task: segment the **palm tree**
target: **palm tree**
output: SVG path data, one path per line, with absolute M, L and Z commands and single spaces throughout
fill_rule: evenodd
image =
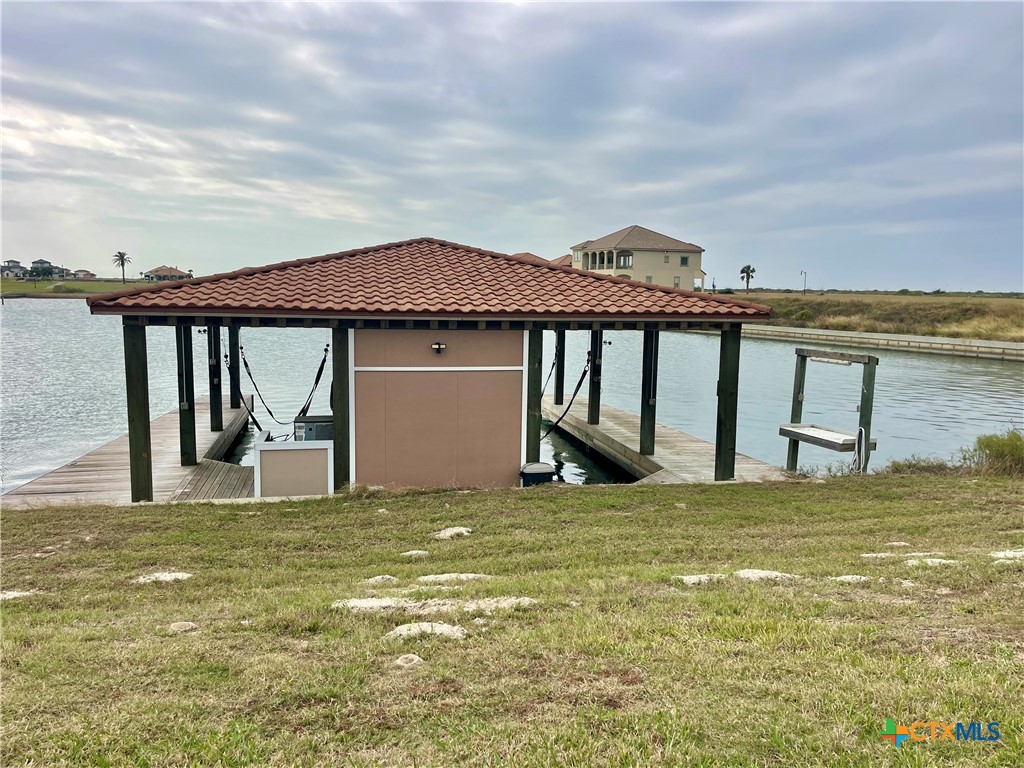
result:
M 122 282 L 126 284 L 125 271 L 127 264 L 131 263 L 131 259 L 126 252 L 120 251 L 113 255 L 112 260 L 115 266 L 120 267 L 122 274 Z
M 741 278 L 746 281 L 746 290 L 749 291 L 749 284 L 755 273 L 756 269 L 749 264 L 742 267 L 740 271 Z

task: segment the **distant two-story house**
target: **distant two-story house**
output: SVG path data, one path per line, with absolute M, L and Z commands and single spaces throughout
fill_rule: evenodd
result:
M 627 277 L 634 280 L 688 290 L 703 290 L 706 274 L 702 269 L 701 260 L 704 249 L 699 246 L 664 235 L 637 225 L 633 225 L 595 240 L 587 240 L 572 247 L 570 254 L 554 261 L 557 265 L 568 264 L 576 268 L 611 275 Z
M 188 279 L 191 275 L 176 268 L 162 265 L 144 273 L 144 276 L 147 281 L 158 282 Z
M 5 278 L 21 278 L 28 274 L 28 270 L 22 266 L 20 262 L 16 260 L 5 260 L 0 271 L 0 275 Z
M 61 266 L 57 266 L 48 260 L 44 259 L 36 259 L 31 263 L 31 267 L 39 271 L 49 269 L 51 278 L 60 280 L 69 278 L 71 274 L 69 270 Z

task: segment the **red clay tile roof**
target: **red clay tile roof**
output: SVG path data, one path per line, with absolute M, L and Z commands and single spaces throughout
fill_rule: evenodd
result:
M 606 318 L 642 320 L 687 318 L 740 321 L 769 319 L 770 308 L 747 302 L 654 285 L 557 266 L 531 255 L 511 256 L 427 237 L 333 254 L 99 295 L 87 299 L 93 314 L 203 315 L 207 316 L 302 315 L 322 317 L 406 317 L 529 319 L 567 319 Z
M 550 263 L 551 265 L 560 267 L 563 266 L 572 266 L 572 254 L 567 254 L 560 257 L 551 260 Z

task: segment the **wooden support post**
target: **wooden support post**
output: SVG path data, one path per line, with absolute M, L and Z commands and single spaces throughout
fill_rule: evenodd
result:
M 867 472 L 870 456 L 871 434 L 871 427 L 874 393 L 876 369 L 878 362 L 878 358 L 874 356 L 869 356 L 868 361 L 864 363 L 861 396 L 859 410 L 859 429 L 864 429 L 865 457 L 860 469 L 863 474 Z
M 540 458 L 541 420 L 542 359 L 543 351 L 543 330 L 528 330 L 527 364 L 527 375 L 526 379 L 527 391 L 526 438 L 526 462 L 538 462 Z
M 221 346 L 220 341 L 220 325 L 206 325 L 207 333 L 208 359 L 209 371 L 210 427 L 211 431 L 223 431 L 222 380 L 220 353 Z
M 240 376 L 239 327 L 231 324 L 228 329 L 229 359 L 229 386 L 230 408 L 235 409 L 241 408 Z
M 655 436 L 658 358 L 659 330 L 643 330 L 642 374 L 640 416 L 640 455 L 653 455 L 655 451 Z
M 793 391 L 790 423 L 796 424 L 801 422 L 804 398 L 807 361 L 807 357 L 798 353 L 796 357 L 796 364 Z M 788 440 L 787 462 L 786 467 L 788 471 L 793 472 L 797 471 L 800 441 L 793 439 Z
M 332 397 L 334 460 L 334 490 L 342 490 L 355 479 L 350 477 L 350 425 L 349 402 L 350 398 L 349 341 L 349 331 L 345 328 L 335 326 L 332 330 Z
M 738 389 L 741 333 L 738 328 L 721 331 L 719 376 L 717 392 L 718 402 L 715 454 L 715 481 L 732 480 L 735 476 L 735 463 L 737 423 Z
M 175 325 L 179 416 L 180 466 L 192 466 L 197 465 L 196 428 L 193 359 L 192 330 L 191 326 Z
M 556 330 L 555 335 L 555 368 L 554 375 L 555 379 L 554 400 L 554 405 L 562 405 L 564 400 L 565 358 L 565 350 L 566 330 Z
M 151 439 L 148 382 L 148 370 L 145 325 L 123 325 L 124 343 L 131 489 L 132 502 L 153 501 L 153 485 Z
M 603 330 L 593 329 L 590 336 L 590 363 L 587 424 L 598 425 L 600 422 L 601 381 L 603 340 Z

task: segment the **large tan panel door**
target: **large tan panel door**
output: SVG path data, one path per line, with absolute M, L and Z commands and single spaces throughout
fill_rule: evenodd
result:
M 510 487 L 518 484 L 522 447 L 522 372 L 516 371 L 376 371 L 355 373 L 356 481 L 363 484 L 408 487 Z

